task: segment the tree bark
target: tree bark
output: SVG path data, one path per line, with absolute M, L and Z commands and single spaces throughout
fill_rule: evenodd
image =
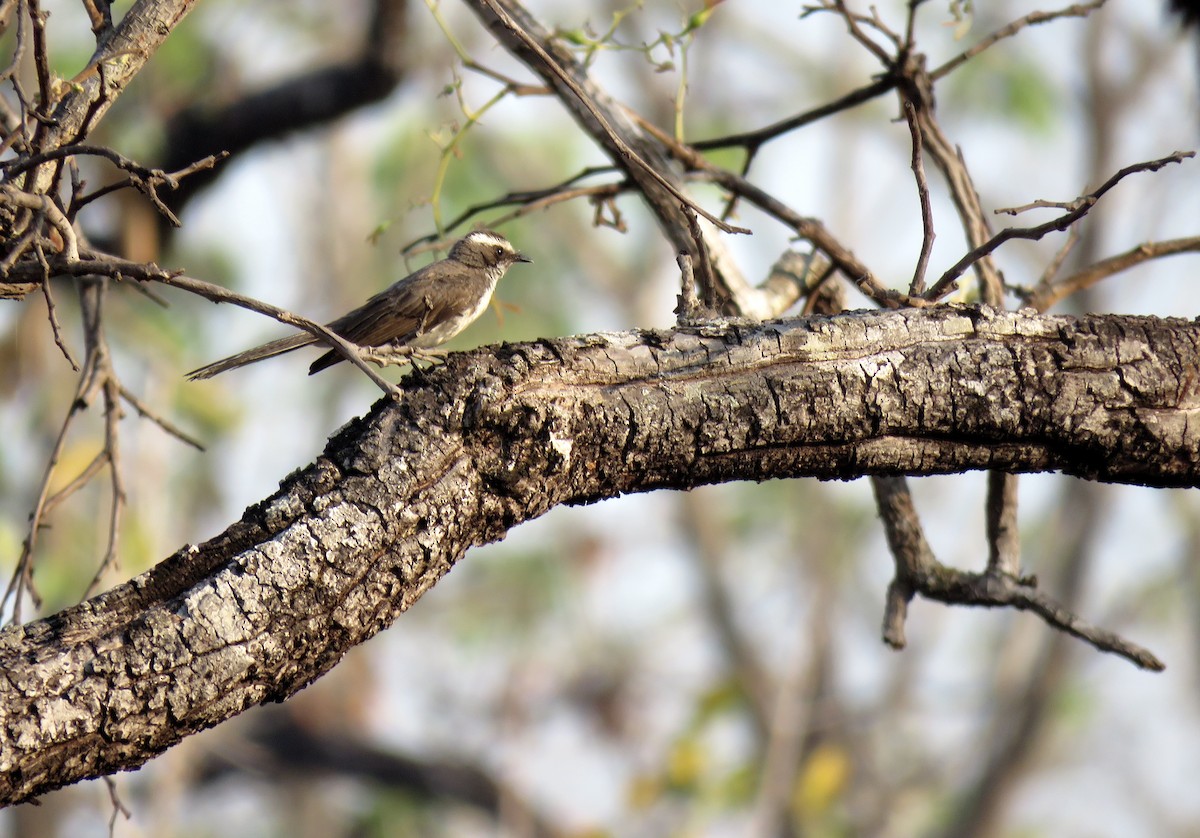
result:
M 475 545 L 498 540 L 512 527 L 562 504 L 585 503 L 621 494 L 736 480 L 802 477 L 847 479 L 869 474 L 934 474 L 976 469 L 1059 471 L 1091 479 L 1161 486 L 1200 484 L 1197 366 L 1200 325 L 1191 321 L 1122 316 L 1050 317 L 977 308 L 940 307 L 759 323 L 719 323 L 685 330 L 612 333 L 486 348 L 454 355 L 418 383 L 410 375 L 401 404 L 385 400 L 335 434 L 316 462 L 284 479 L 280 489 L 207 544 L 185 547 L 142 576 L 59 614 L 0 633 L 0 803 L 15 803 L 78 780 L 137 766 L 184 738 L 257 704 L 283 700 L 330 669 L 348 649 L 388 626 Z

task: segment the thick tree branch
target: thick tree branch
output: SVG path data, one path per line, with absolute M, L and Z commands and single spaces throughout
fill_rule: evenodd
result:
M 941 307 L 756 324 L 715 324 L 690 330 L 614 333 L 482 349 L 453 355 L 419 385 L 409 382 L 401 404 L 385 400 L 332 437 L 323 455 L 209 543 L 189 546 L 125 585 L 46 619 L 0 632 L 0 802 L 14 803 L 77 780 L 136 766 L 195 731 L 210 727 L 255 704 L 282 700 L 330 669 L 348 649 L 391 624 L 472 546 L 501 539 L 510 528 L 562 504 L 585 503 L 626 493 L 736 480 L 807 476 L 843 479 L 868 474 L 932 474 L 974 469 L 1063 472 L 1095 479 L 1165 486 L 1200 486 L 1200 399 L 1196 387 L 1200 325 L 1189 321 L 1117 316 L 1048 317 L 971 308 Z

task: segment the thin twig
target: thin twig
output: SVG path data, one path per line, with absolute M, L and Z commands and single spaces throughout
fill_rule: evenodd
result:
M 17 263 L 25 256 L 38 237 L 38 231 L 26 223 L 23 230 L 18 231 L 14 226 L 9 243 L 10 249 L 8 253 L 0 263 L 0 276 L 8 277 Z
M 1141 668 L 1156 671 L 1165 671 L 1165 664 L 1149 650 L 1123 638 L 1115 633 L 1090 624 L 1055 600 L 1019 580 L 1008 577 L 982 577 L 966 574 L 973 582 L 982 582 L 988 593 L 980 602 L 970 603 L 988 606 L 1006 605 L 1034 613 L 1050 625 L 1088 643 L 1098 650 L 1115 654 L 1128 660 Z
M 105 372 L 105 380 L 102 390 L 104 401 L 105 449 L 110 479 L 110 508 L 108 534 L 105 552 L 90 583 L 85 590 L 81 599 L 87 599 L 96 591 L 106 571 L 116 566 L 123 509 L 127 498 L 123 480 L 118 424 L 123 415 L 120 403 L 119 386 L 105 345 L 101 363 Z
M 160 427 L 165 432 L 199 451 L 205 451 L 205 446 L 194 437 L 188 434 L 145 404 L 133 393 L 122 385 L 119 388 L 119 394 L 141 417 L 149 420 Z
M 517 209 L 488 220 L 484 226 L 491 228 L 498 227 L 517 219 L 545 209 L 556 204 L 580 198 L 588 198 L 599 210 L 610 203 L 619 194 L 632 188 L 631 181 L 625 181 L 588 187 L 577 187 L 523 202 Z M 604 219 L 608 226 L 620 228 L 620 224 Z
M 381 377 L 363 358 L 361 351 L 354 345 L 323 325 L 269 304 L 237 293 L 217 285 L 177 273 L 164 272 L 159 269 L 160 274 L 149 278 L 166 285 L 183 289 L 217 303 L 229 303 L 265 315 L 282 323 L 307 331 L 332 348 L 340 355 L 361 369 L 384 393 L 398 401 L 403 395 L 397 387 Z
M 107 452 L 101 448 L 82 470 L 64 486 L 48 496 L 42 510 L 43 518 L 51 513 L 60 505 L 86 486 L 98 475 L 108 462 Z
M 708 166 L 703 172 L 711 181 L 742 197 L 789 227 L 800 237 L 810 242 L 829 257 L 836 267 L 866 295 L 884 307 L 895 308 L 903 306 L 922 307 L 928 305 L 924 299 L 885 287 L 869 268 L 835 237 L 818 219 L 802 216 L 791 208 L 746 179 L 726 170 Z
M 886 77 L 842 96 L 826 104 L 754 130 L 698 141 L 691 144 L 693 148 L 702 151 L 716 150 L 731 147 L 745 147 L 752 158 L 763 144 L 798 129 L 832 115 L 852 108 L 876 98 L 893 89 L 897 85 L 894 79 Z
M 1038 288 L 1046 287 L 1053 283 L 1066 260 L 1081 238 L 1078 225 L 1073 225 L 1067 230 L 1067 235 L 1063 243 L 1045 266 L 1037 284 Z M 1013 289 L 1015 294 L 1019 297 L 1028 296 L 1028 291 L 1023 295 L 1019 289 Z
M 40 101 L 36 111 L 43 117 L 48 117 L 51 106 L 54 100 L 53 77 L 49 65 L 48 51 L 46 39 L 46 22 L 48 15 L 40 9 L 40 0 L 26 0 L 33 38 L 33 49 L 35 70 L 38 84 Z
M 882 28 L 878 17 L 869 17 L 851 12 L 841 0 L 836 0 L 831 5 L 827 4 L 821 7 L 813 8 L 806 13 L 821 11 L 828 11 L 835 12 L 845 21 L 849 34 L 882 63 L 886 65 L 890 60 L 889 54 L 863 31 L 859 24 L 864 23 L 880 31 L 891 39 L 898 49 L 900 45 L 897 37 L 884 27 Z
M 1090 3 L 1077 4 L 1052 12 L 1035 11 L 996 30 L 968 49 L 930 72 L 930 77 L 936 81 L 952 72 L 980 53 L 1002 40 L 1011 37 L 1027 27 L 1052 21 L 1067 17 L 1085 17 L 1104 5 L 1108 0 L 1096 0 Z
M 699 265 L 700 282 L 699 286 L 703 294 L 705 307 L 711 310 L 715 309 L 717 301 L 717 285 L 710 255 L 699 225 L 698 217 L 685 205 L 680 207 L 688 218 L 688 228 L 691 235 L 697 252 L 695 258 Z
M 618 170 L 613 166 L 596 166 L 587 168 L 553 186 L 538 190 L 512 192 L 495 199 L 470 206 L 444 225 L 446 231 L 454 230 L 476 215 L 505 206 L 541 202 L 540 206 L 548 206 L 545 200 L 569 194 L 571 198 L 604 193 L 608 191 L 616 192 L 628 190 L 632 185 L 627 180 L 614 184 L 605 184 L 594 187 L 573 187 L 578 181 L 600 174 L 610 174 Z M 440 235 L 438 231 L 412 241 L 401 249 L 401 253 L 409 253 L 418 245 L 438 242 Z M 485 224 L 489 228 L 498 224 L 498 219 Z
M 358 348 L 321 324 L 272 305 L 205 281 L 189 277 L 178 271 L 167 271 L 152 263 L 140 263 L 92 250 L 83 250 L 80 260 L 74 262 L 57 259 L 52 264 L 52 272 L 75 276 L 101 275 L 117 279 L 132 279 L 145 282 L 154 282 L 188 291 L 217 303 L 228 303 L 247 309 L 308 332 L 332 348 L 364 372 L 384 393 L 397 400 L 403 396 L 397 387 L 381 377 L 364 361 Z M 13 274 L 18 277 L 24 272 L 19 270 L 20 266 L 14 266 Z
M 169 173 L 159 169 L 147 169 L 107 149 L 75 146 L 75 149 L 88 148 L 88 153 L 100 154 L 128 173 L 126 179 L 108 184 L 89 193 L 76 196 L 71 205 L 71 215 L 77 214 L 79 210 L 101 197 L 124 188 L 133 187 L 145 195 L 160 214 L 176 227 L 182 226 L 180 220 L 158 195 L 158 186 L 165 186 L 173 191 L 179 188 L 180 180 L 199 171 L 210 169 L 229 156 L 227 152 L 209 155 L 179 170 Z
M 522 28 L 496 0 L 481 0 L 514 35 L 540 58 L 551 73 L 569 88 L 597 122 L 608 138 L 626 159 L 642 170 L 675 198 L 724 232 L 750 234 L 750 230 L 727 223 L 710 213 L 676 187 L 665 177 L 641 158 L 621 137 L 591 100 L 587 93 L 557 62 L 536 39 Z
M 131 819 L 131 812 L 120 799 L 115 780 L 110 776 L 106 775 L 103 778 L 108 789 L 109 793 L 112 810 L 108 823 L 109 831 L 109 838 L 113 838 L 115 831 L 115 826 L 118 815 L 122 815 L 127 820 Z
M 50 281 L 49 265 L 41 248 L 37 248 L 37 254 L 44 270 L 44 277 L 40 285 L 47 307 L 47 314 L 51 329 L 54 342 L 70 365 L 73 371 L 78 372 L 80 368 L 63 340 L 61 326 L 57 318 L 56 307 L 50 287 Z
M 924 147 L 945 179 L 955 208 L 968 243 L 973 247 L 978 247 L 988 240 L 993 234 L 983 209 L 980 197 L 960 149 L 951 142 L 942 129 L 935 116 L 931 82 L 918 60 L 905 63 L 904 73 L 909 80 L 904 84 L 906 98 L 916 104 L 916 118 L 922 133 Z M 981 257 L 973 264 L 980 283 L 980 294 L 984 302 L 995 307 L 1003 307 L 1003 277 L 990 258 Z
M 912 143 L 911 167 L 916 181 L 923 227 L 923 236 L 921 249 L 909 291 L 911 296 L 920 296 L 925 290 L 925 275 L 930 257 L 935 236 L 929 188 L 925 174 L 923 163 L 921 130 L 918 125 L 915 113 L 915 107 L 911 101 L 904 101 L 905 117 L 909 127 Z
M 1056 282 L 1041 282 L 1033 291 L 1022 294 L 1026 304 L 1040 311 L 1045 311 L 1066 297 L 1116 274 L 1147 261 L 1181 253 L 1200 252 L 1200 236 L 1145 243 L 1124 252 L 1096 262 Z
M 29 526 L 22 544 L 22 550 L 0 604 L 0 610 L 12 599 L 13 603 L 12 623 L 21 622 L 23 592 L 28 593 L 34 606 L 39 608 L 42 600 L 33 585 L 32 576 L 32 560 L 49 498 L 49 489 L 65 444 L 66 437 L 72 422 L 77 413 L 86 407 L 87 392 L 90 388 L 94 369 L 94 353 L 87 353 L 79 375 L 75 395 L 71 402 L 49 454 L 39 487 L 37 497 L 29 517 Z
M 1073 210 L 1044 224 L 1026 228 L 1006 228 L 981 245 L 975 248 L 964 256 L 941 277 L 926 296 L 932 300 L 938 299 L 954 287 L 959 277 L 974 263 L 988 256 L 1006 242 L 1013 239 L 1039 239 L 1052 232 L 1064 230 L 1088 213 L 1098 200 L 1127 176 L 1139 172 L 1155 172 L 1167 165 L 1180 162 L 1194 156 L 1195 152 L 1176 152 L 1160 159 L 1133 164 L 1120 170 L 1097 189 L 1072 203 Z

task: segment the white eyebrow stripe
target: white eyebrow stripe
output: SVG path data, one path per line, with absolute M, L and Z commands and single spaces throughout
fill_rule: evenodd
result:
M 468 234 L 467 238 L 474 242 L 503 248 L 512 251 L 512 246 L 508 241 L 484 232 L 476 231 Z

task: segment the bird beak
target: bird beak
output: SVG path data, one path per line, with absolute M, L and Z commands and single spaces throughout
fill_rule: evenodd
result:
M 514 256 L 514 261 L 518 262 L 531 263 L 534 261 L 525 255 L 521 252 L 517 251 Z

